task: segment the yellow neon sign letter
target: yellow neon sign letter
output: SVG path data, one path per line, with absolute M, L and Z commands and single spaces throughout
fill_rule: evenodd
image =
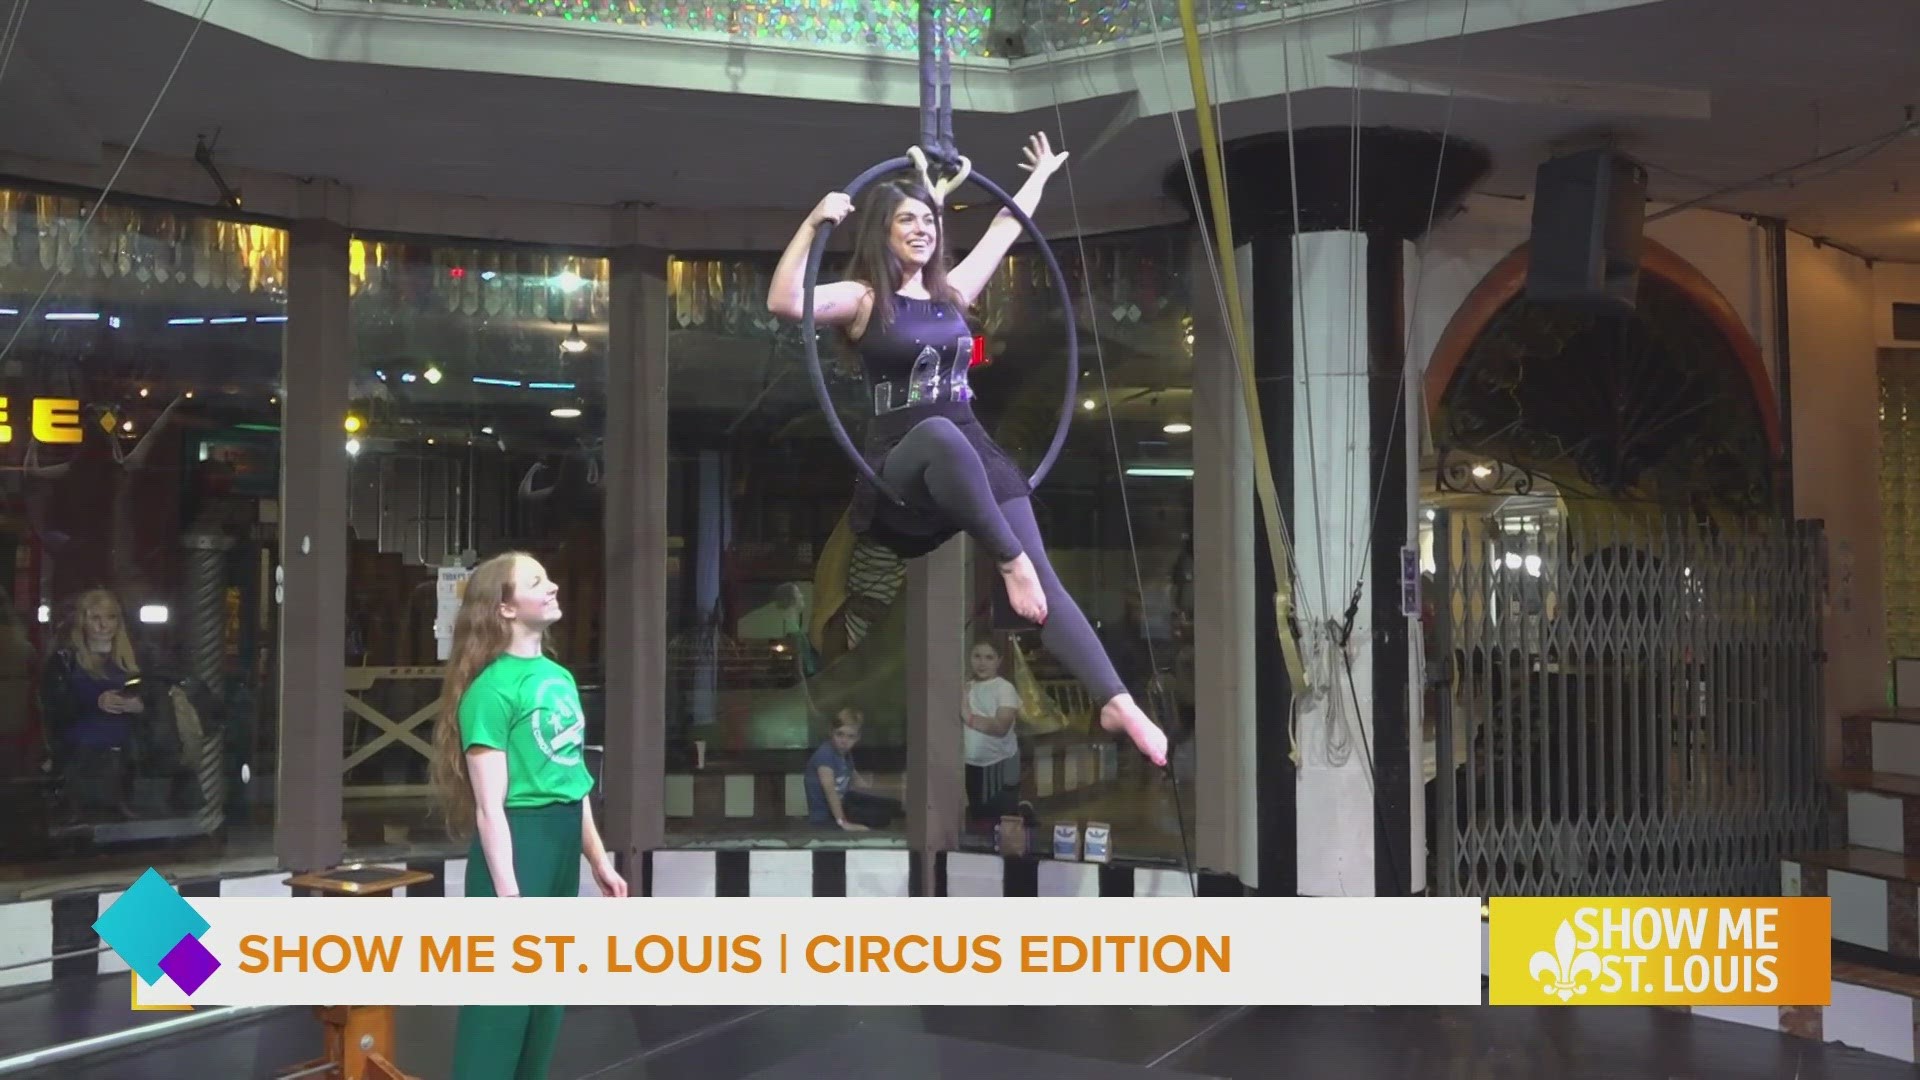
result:
M 83 441 L 83 433 L 79 423 L 80 402 L 76 399 L 56 398 L 35 398 L 32 403 L 32 432 L 35 439 L 42 442 L 56 444 L 74 444 Z M 5 438 L 10 442 L 11 432 L 10 428 L 5 431 Z

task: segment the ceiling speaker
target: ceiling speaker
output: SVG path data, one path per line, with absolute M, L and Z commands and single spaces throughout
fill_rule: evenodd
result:
M 1536 173 L 1526 298 L 1541 302 L 1618 311 L 1634 310 L 1642 248 L 1647 182 L 1645 167 L 1610 148 L 1599 147 L 1557 157 L 1540 165 Z

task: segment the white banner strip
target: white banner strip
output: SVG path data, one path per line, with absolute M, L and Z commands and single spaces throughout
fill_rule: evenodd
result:
M 200 940 L 221 966 L 191 997 L 167 978 L 138 990 L 141 1005 L 194 1004 L 941 1005 L 1478 1005 L 1481 994 L 1481 926 L 1478 899 L 996 898 L 484 899 L 193 898 L 211 928 Z

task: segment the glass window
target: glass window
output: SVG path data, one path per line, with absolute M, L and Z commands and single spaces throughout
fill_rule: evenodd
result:
M 452 845 L 433 799 L 428 770 L 434 714 L 450 627 L 444 607 L 464 571 L 494 554 L 516 549 L 536 557 L 559 586 L 564 615 L 549 638 L 554 657 L 573 671 L 586 713 L 590 764 L 597 772 L 604 733 L 601 617 L 603 590 L 602 483 L 609 262 L 601 257 L 519 249 L 463 246 L 447 241 L 359 237 L 352 240 L 350 260 L 354 375 L 342 446 L 350 461 L 346 735 L 342 768 L 348 849 L 359 858 L 446 852 Z
M 1033 498 L 1036 519 L 1054 569 L 1089 621 L 1125 687 L 1170 736 L 1170 759 L 1179 771 L 1182 806 L 1174 806 L 1172 785 L 1125 740 L 1100 728 L 1097 703 L 1033 632 L 995 633 L 984 627 L 972 636 L 1020 696 L 1018 796 L 1032 805 L 1040 844 L 1049 840 L 1053 823 L 1110 825 L 1114 859 L 1179 861 L 1182 815 L 1191 841 L 1193 823 L 1192 546 L 1192 317 L 1186 277 L 1188 234 L 1180 229 L 1089 238 L 1053 237 L 1075 307 L 1081 371 L 1070 433 L 1055 466 Z M 1028 470 L 1037 464 L 1055 430 L 1064 396 L 1065 315 L 1043 261 L 1024 245 L 1016 249 L 977 306 L 974 318 L 985 331 L 985 364 L 973 371 L 977 413 L 990 433 Z M 994 839 L 990 816 L 968 832 L 963 846 L 989 847 Z M 1009 790 L 994 809 L 1014 800 Z
M 882 546 L 854 537 L 845 524 L 855 470 L 829 436 L 807 382 L 798 334 L 768 316 L 763 305 L 774 257 L 676 259 L 670 271 L 671 443 L 668 834 L 677 842 L 866 843 L 904 835 L 904 814 L 882 831 L 852 836 L 809 820 L 807 769 L 847 706 L 865 719 L 852 758 L 880 796 L 899 798 L 905 782 L 905 563 Z M 995 632 L 990 592 L 998 577 L 985 563 L 973 569 L 964 678 L 974 678 L 976 658 L 1018 698 L 1016 768 L 970 770 L 963 847 L 991 848 L 1002 815 L 1027 813 L 1040 844 L 1054 821 L 1109 824 L 1120 859 L 1178 860 L 1180 811 L 1192 830 L 1191 321 L 1184 277 L 1186 235 L 1160 232 L 1087 241 L 1085 266 L 1072 239 L 1054 241 L 1076 301 L 1083 370 L 1068 443 L 1033 504 L 1055 568 L 1090 620 L 1124 682 L 1173 737 L 1186 805 L 1177 813 L 1169 785 L 1126 744 L 1100 730 L 1093 700 L 1032 633 Z M 1046 449 L 1064 401 L 1064 316 L 1041 261 L 1018 248 L 970 314 L 985 360 L 970 373 L 982 426 L 1029 472 Z M 822 336 L 822 363 L 851 438 L 863 442 L 867 399 L 860 363 L 836 333 Z M 962 702 L 955 702 L 953 738 L 964 743 Z
M 669 264 L 670 442 L 667 775 L 665 797 L 669 840 L 681 844 L 899 844 L 905 829 L 906 722 L 904 564 L 881 546 L 855 538 L 845 520 L 852 490 L 853 468 L 827 432 L 806 375 L 798 332 L 767 314 L 765 302 L 774 256 L 677 258 Z M 824 791 L 807 781 L 820 761 L 838 771 L 846 760 L 867 784 L 866 830 L 843 832 L 825 812 Z M 831 334 L 823 336 L 822 358 L 844 422 L 856 442 L 861 438 L 863 387 L 859 365 Z M 834 732 L 845 709 L 861 720 L 857 731 Z
M 87 225 L 91 203 L 69 196 L 0 189 L 0 599 L 0 818 L 0 896 L 52 886 L 75 872 L 132 871 L 152 864 L 190 874 L 253 858 L 270 868 L 278 756 L 276 567 L 280 456 L 279 396 L 285 317 L 287 234 L 278 228 L 157 209 L 104 205 Z

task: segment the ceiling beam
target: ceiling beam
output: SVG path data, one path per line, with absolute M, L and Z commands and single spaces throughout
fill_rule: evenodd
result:
M 421 235 L 599 250 L 641 242 L 662 250 L 687 252 L 776 251 L 785 246 L 800 219 L 800 212 L 784 208 L 696 208 L 665 206 L 582 206 L 531 200 L 370 191 L 324 181 L 223 165 L 228 182 L 246 192 L 245 214 L 288 221 L 301 216 L 304 196 L 318 184 L 330 188 L 343 225 L 359 232 Z M 120 174 L 115 192 L 220 212 L 218 193 L 200 166 L 187 157 L 139 151 Z M 1036 220 L 1056 241 L 1069 235 L 1076 219 L 1087 236 L 1170 225 L 1185 219 L 1180 209 L 1158 199 L 1132 203 L 1087 204 L 1075 210 L 1060 199 L 1042 209 Z M 95 163 L 51 162 L 42 157 L 0 152 L 0 184 L 11 179 L 99 191 L 111 176 L 121 151 L 95 156 Z M 953 238 L 963 248 L 990 223 L 988 213 L 958 215 Z
M 1712 94 L 1703 89 L 1528 75 L 1494 70 L 1482 65 L 1425 64 L 1395 60 L 1362 58 L 1355 62 L 1365 74 L 1359 83 L 1364 90 L 1432 95 L 1454 94 L 1460 97 L 1509 104 L 1549 107 L 1616 115 L 1685 120 L 1708 120 L 1712 118 Z

